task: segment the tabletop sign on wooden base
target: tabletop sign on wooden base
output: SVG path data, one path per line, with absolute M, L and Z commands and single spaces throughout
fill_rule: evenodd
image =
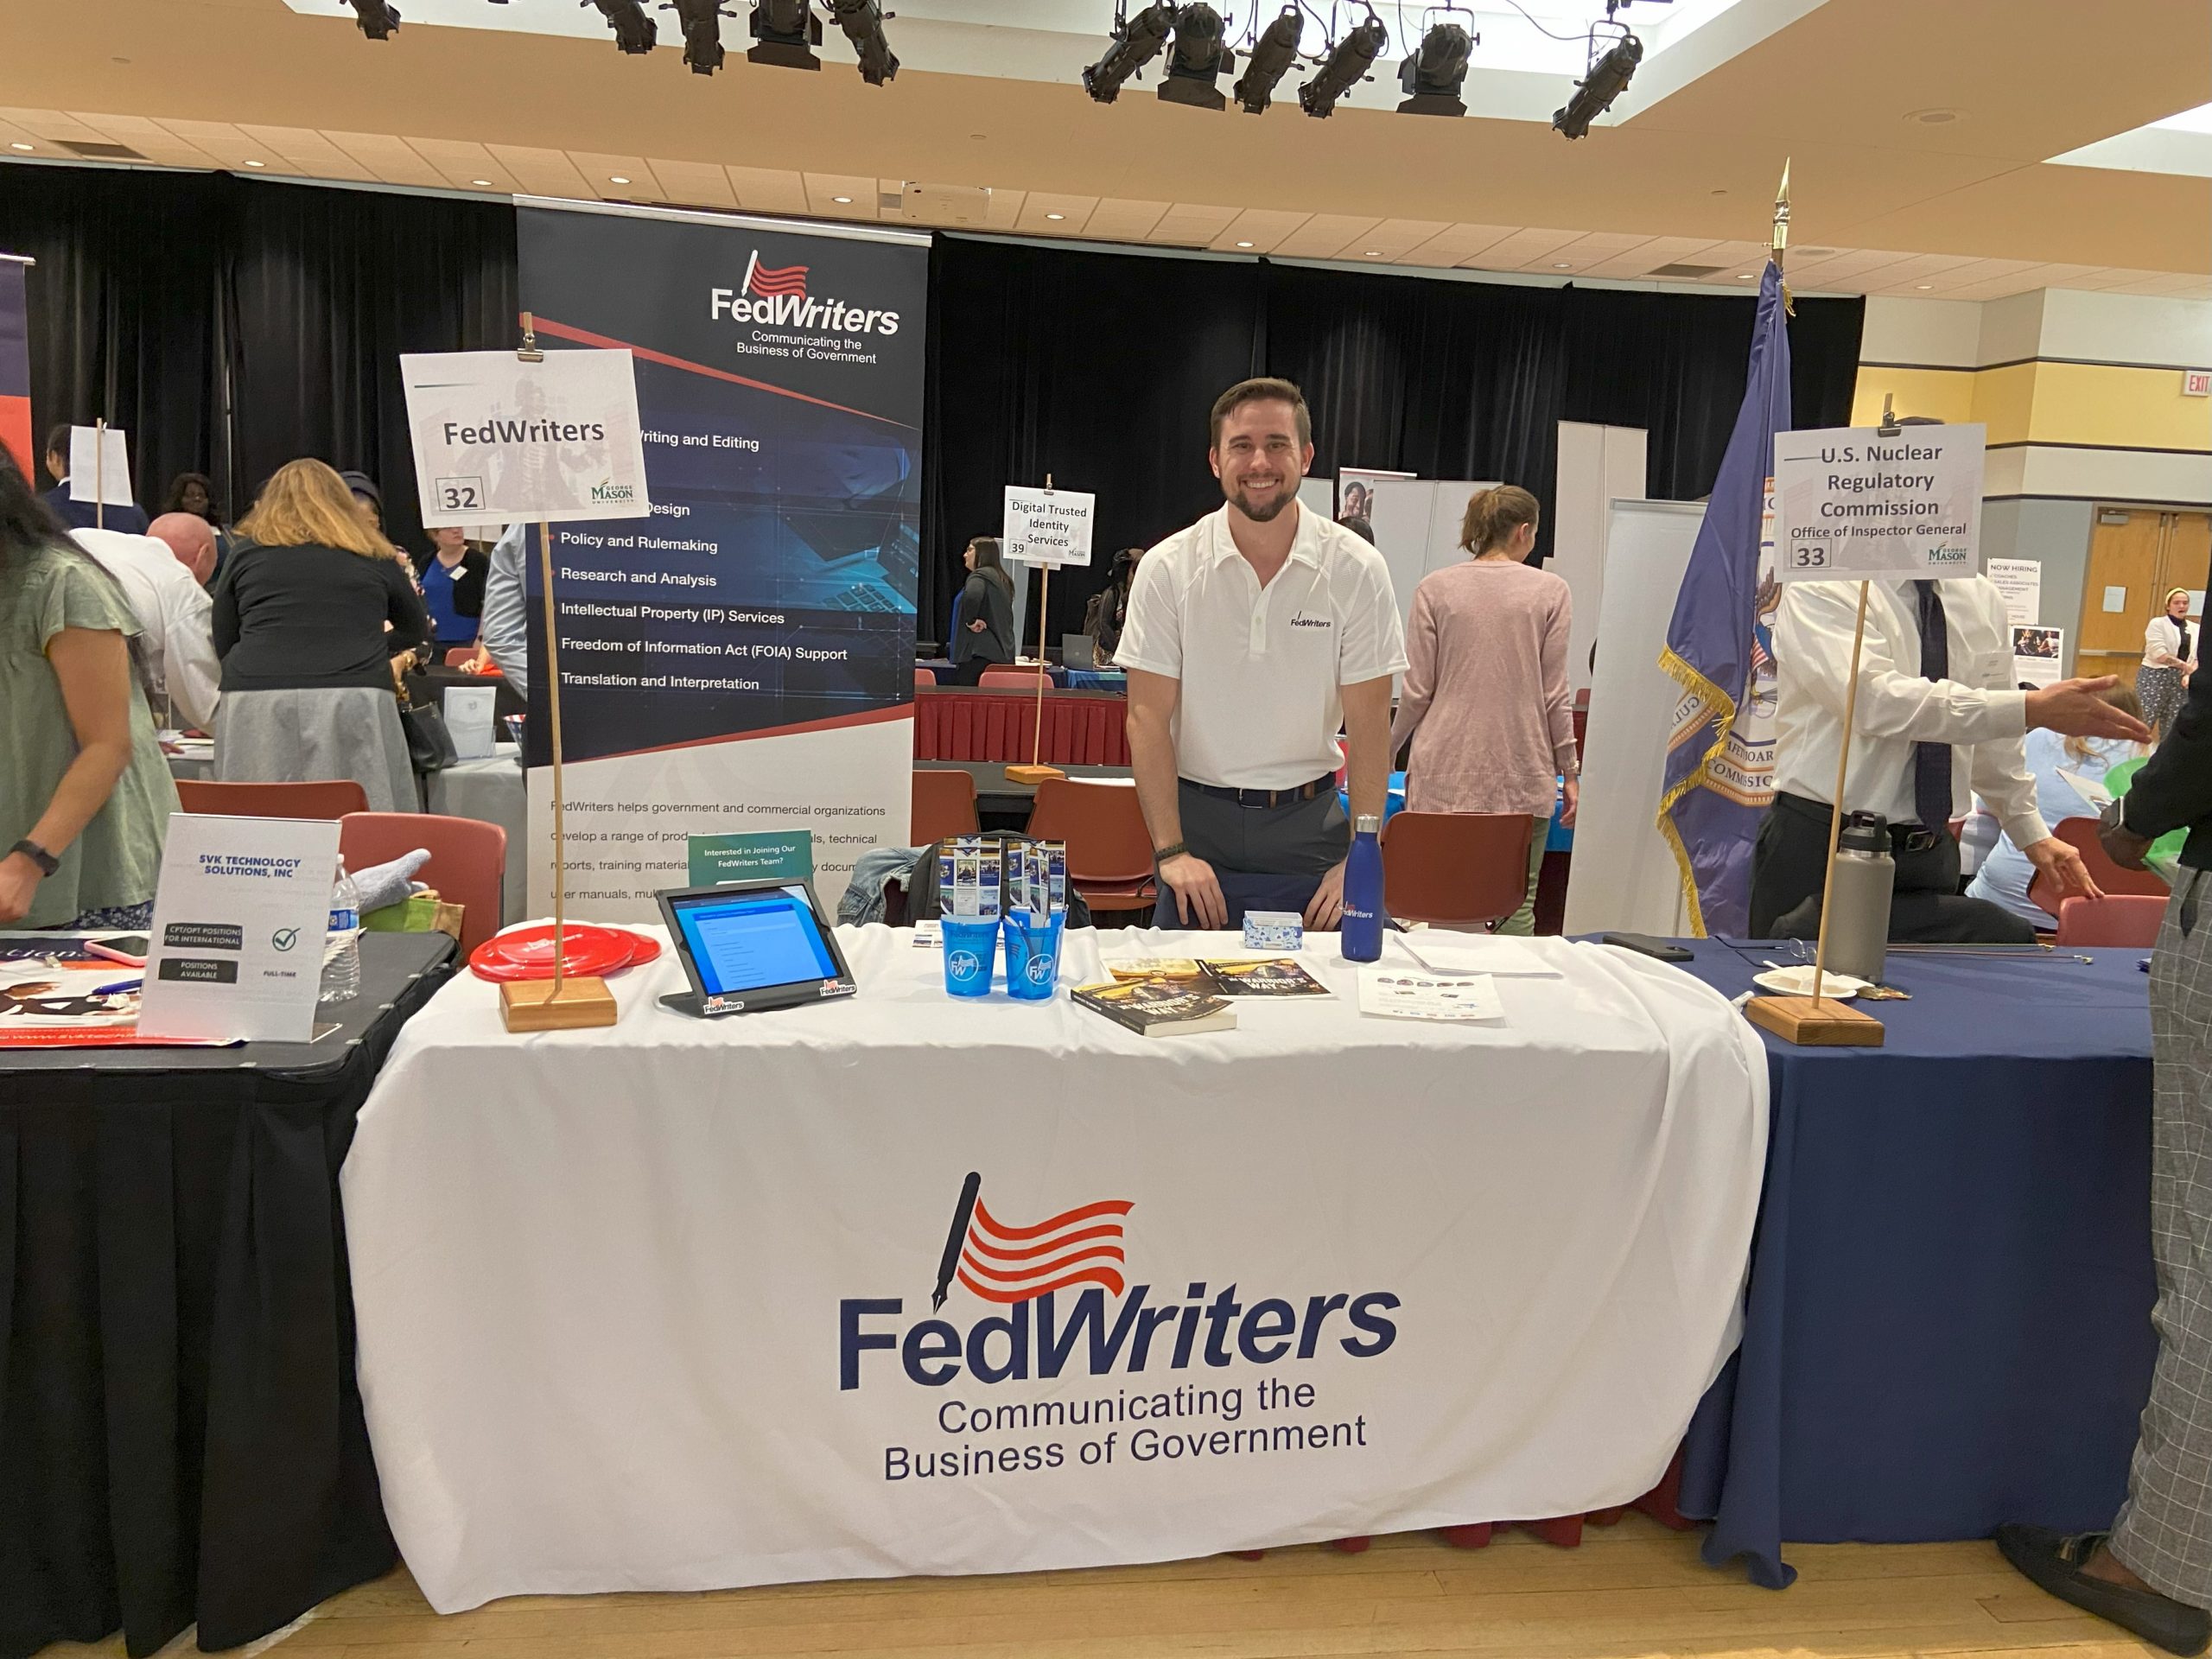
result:
M 1875 1017 L 1821 996 L 1833 889 L 1872 579 L 1931 578 L 1976 573 L 1986 429 L 1980 426 L 1900 425 L 1887 396 L 1878 428 L 1778 433 L 1775 442 L 1777 580 L 1858 580 L 1858 603 L 1822 889 L 1820 929 L 1810 997 L 1755 996 L 1744 1006 L 1747 1019 L 1800 1046 L 1880 1046 L 1885 1029 Z
M 627 350 L 564 350 L 550 358 L 537 346 L 531 316 L 524 313 L 522 346 L 514 353 L 448 353 L 402 357 L 425 527 L 474 522 L 488 512 L 537 521 L 546 655 L 554 836 L 554 976 L 550 981 L 509 981 L 500 987 L 502 1018 L 510 1033 L 613 1026 L 618 1006 L 602 978 L 566 974 L 562 709 L 551 523 L 645 517 L 649 512 L 633 360 Z
M 1067 776 L 1060 768 L 1041 763 L 1042 709 L 1047 675 L 1046 654 L 1049 615 L 1049 581 L 1052 569 L 1058 565 L 1090 565 L 1095 494 L 1055 490 L 1049 473 L 1042 490 L 1006 486 L 1002 546 L 1002 556 L 1040 568 L 1037 702 L 1031 764 L 1007 766 L 1008 781 L 1032 787 Z

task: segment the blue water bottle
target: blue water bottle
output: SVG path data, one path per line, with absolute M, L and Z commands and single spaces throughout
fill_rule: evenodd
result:
M 1344 880 L 1340 944 L 1344 958 L 1356 962 L 1379 961 L 1382 945 L 1384 869 L 1379 839 L 1381 819 L 1371 815 L 1357 817 Z

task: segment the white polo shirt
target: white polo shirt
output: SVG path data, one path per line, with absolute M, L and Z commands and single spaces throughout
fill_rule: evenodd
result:
M 1387 566 L 1379 552 L 1357 535 L 1296 505 L 1298 528 L 1288 559 L 1264 589 L 1233 542 L 1225 505 L 1150 550 L 1137 568 L 1116 664 L 1178 679 L 1181 694 L 1173 730 L 1181 777 L 1227 787 L 1276 790 L 1306 784 L 1340 768 L 1341 687 L 1402 673 L 1408 666 L 1402 623 Z

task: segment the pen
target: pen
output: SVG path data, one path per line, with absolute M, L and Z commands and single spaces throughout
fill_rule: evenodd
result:
M 102 996 L 143 989 L 143 976 L 101 986 L 86 994 L 94 996 Z

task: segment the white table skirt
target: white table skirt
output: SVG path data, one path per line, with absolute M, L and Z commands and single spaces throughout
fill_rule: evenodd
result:
M 1507 1020 L 1495 1027 L 1362 1019 L 1332 938 L 1305 954 L 1337 999 L 1240 1002 L 1237 1032 L 1145 1040 L 1068 1001 L 954 1003 L 906 931 L 840 930 L 862 991 L 852 1001 L 705 1023 L 657 1005 L 683 979 L 671 957 L 615 979 L 621 1021 L 611 1030 L 507 1036 L 490 985 L 463 974 L 404 1028 L 366 1106 L 343 1176 L 365 1404 L 390 1519 L 415 1578 L 440 1611 L 517 1593 L 689 1589 L 830 1578 L 1015 1571 L 1172 1558 L 1413 1528 L 1570 1514 L 1627 1502 L 1656 1484 L 1734 1341 L 1764 1150 L 1767 1065 L 1757 1037 L 1718 995 L 1678 970 L 1610 948 L 1541 939 L 1519 947 L 1560 976 L 1500 978 Z M 1077 1278 L 1044 1303 L 983 1300 L 963 1270 L 931 1326 L 931 1297 L 969 1173 L 982 1178 L 969 1243 L 1022 1268 L 1025 1228 Z M 1108 934 L 1117 952 L 1189 953 L 1197 936 Z M 1071 934 L 1066 978 L 1098 976 L 1098 934 Z

